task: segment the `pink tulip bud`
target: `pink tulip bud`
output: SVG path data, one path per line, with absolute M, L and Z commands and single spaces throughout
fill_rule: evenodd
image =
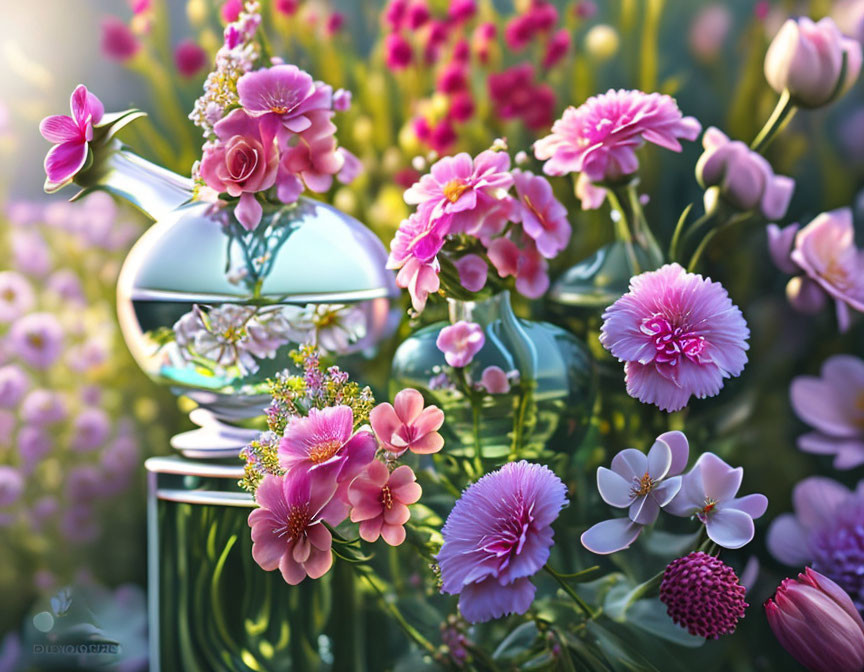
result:
M 808 567 L 797 579 L 784 579 L 773 598 L 766 601 L 764 605 L 768 622 L 778 640 L 793 657 L 813 672 L 860 672 L 864 667 L 864 624 L 851 599 L 836 583 Z
M 857 80 L 862 64 L 862 47 L 857 41 L 843 36 L 833 20 L 827 17 L 815 23 L 806 17 L 787 20 L 772 41 L 765 58 L 764 69 L 766 79 L 773 89 L 779 93 L 787 89 L 797 105 L 810 108 L 820 107 L 843 95 Z M 845 75 L 842 70 L 845 57 Z

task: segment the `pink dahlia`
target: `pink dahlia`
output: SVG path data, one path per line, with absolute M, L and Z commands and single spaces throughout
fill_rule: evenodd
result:
M 701 398 L 718 395 L 725 378 L 740 375 L 747 360 L 749 330 L 739 308 L 734 305 L 722 285 L 696 274 L 688 273 L 679 264 L 667 264 L 658 270 L 641 274 L 631 279 L 630 290 L 604 312 L 600 343 L 625 365 L 627 392 L 643 402 L 657 405 L 660 409 L 673 412 L 685 407 L 692 395 Z
M 50 192 L 55 191 L 68 184 L 83 167 L 86 162 L 88 153 L 88 144 L 93 138 L 93 127 L 100 122 L 104 114 L 104 108 L 100 100 L 83 85 L 78 85 L 70 98 L 71 116 L 57 115 L 47 117 L 40 123 L 40 132 L 45 139 L 55 144 L 45 158 L 44 166 L 47 177 L 45 189 Z
M 578 108 L 569 107 L 553 125 L 551 134 L 537 141 L 534 146 L 535 157 L 545 161 L 544 172 L 550 175 L 562 175 L 575 172 L 585 173 L 592 182 L 614 180 L 634 173 L 639 168 L 635 151 L 647 141 L 678 153 L 682 150 L 678 138 L 694 141 L 701 130 L 701 125 L 694 117 L 683 117 L 674 98 L 657 93 L 647 94 L 637 90 L 610 90 L 606 93 L 592 97 Z
M 723 563 L 720 559 L 702 552 L 695 552 L 672 561 L 666 568 L 660 588 L 660 599 L 667 607 L 668 613 L 674 622 L 688 630 L 691 634 L 709 639 L 717 639 L 721 635 L 733 633 L 739 620 L 743 617 L 747 604 L 744 599 L 746 590 L 731 567 Z
M 521 461 L 507 464 L 500 469 L 484 476 L 465 491 L 450 513 L 442 530 L 444 542 L 437 558 L 441 570 L 442 592 L 460 595 L 459 608 L 465 619 L 471 622 L 483 622 L 512 613 L 523 613 L 529 609 L 536 589 L 530 579 L 547 563 L 553 543 L 552 524 L 567 501 L 565 484 L 546 466 Z
M 380 537 L 391 546 L 401 545 L 406 537 L 404 525 L 410 518 L 409 505 L 417 502 L 422 494 L 421 487 L 417 484 L 414 472 L 406 465 L 399 466 L 391 473 L 385 464 L 377 460 L 373 460 L 362 474 L 353 480 L 348 490 L 348 497 L 352 507 L 350 517 L 352 522 L 359 523 L 359 534 L 365 541 L 374 542 Z
M 282 478 L 271 475 L 265 476 L 254 495 L 260 508 L 251 512 L 248 518 L 253 542 L 252 555 L 256 563 L 267 571 L 279 569 L 285 581 L 292 585 L 300 584 L 307 576 L 316 579 L 324 575 L 332 564 L 332 537 L 324 522 L 336 526 L 344 519 L 344 509 L 334 496 L 337 487 L 335 482 L 326 472 L 313 472 L 294 473 Z
M 308 471 L 318 469 L 333 474 L 338 482 L 348 481 L 358 474 L 373 458 L 377 446 L 373 435 L 366 430 L 353 434 L 353 410 L 348 406 L 341 405 L 322 409 L 312 408 L 306 417 L 297 416 L 292 419 L 286 428 L 278 449 L 280 465 L 289 472 L 296 470 Z
M 421 393 L 414 389 L 409 388 L 399 392 L 395 397 L 393 405 L 385 402 L 377 405 L 370 413 L 370 425 L 384 448 L 397 456 L 402 454 L 407 450 L 417 454 L 426 454 L 438 452 L 443 446 L 444 440 L 438 431 L 444 422 L 444 413 L 435 405 L 424 407 L 424 401 Z
M 451 228 L 456 231 L 464 230 L 476 221 L 479 213 L 500 200 L 500 193 L 513 185 L 513 177 L 509 171 L 510 160 L 508 153 L 486 150 L 473 159 L 465 152 L 455 156 L 442 158 L 432 166 L 431 171 L 405 192 L 405 203 L 418 205 L 427 209 L 429 219 L 434 220 L 443 215 L 452 215 Z

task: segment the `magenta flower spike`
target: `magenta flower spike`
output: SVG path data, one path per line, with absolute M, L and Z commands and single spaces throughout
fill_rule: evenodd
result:
M 629 291 L 604 312 L 600 340 L 602 345 L 625 364 L 627 393 L 643 402 L 654 404 L 662 410 L 673 412 L 686 406 L 691 397 L 703 398 L 718 395 L 725 378 L 740 375 L 747 360 L 749 330 L 741 312 L 732 302 L 721 284 L 685 271 L 679 264 L 668 264 L 656 271 L 643 273 L 632 278 Z
M 595 524 L 581 536 L 582 544 L 589 550 L 598 554 L 609 554 L 628 548 L 642 531 L 643 526 L 653 524 L 662 508 L 668 505 L 680 490 L 682 473 L 686 466 L 689 454 L 689 445 L 685 435 L 677 430 L 659 435 L 647 455 L 636 449 L 624 449 L 613 458 L 610 469 L 599 467 L 597 473 L 597 487 L 602 498 L 610 506 L 628 509 L 628 517 L 619 519 L 612 519 Z
M 488 474 L 467 488 L 450 513 L 442 530 L 444 541 L 437 558 L 441 570 L 442 592 L 459 595 L 459 608 L 464 618 L 470 622 L 483 622 L 512 613 L 525 613 L 531 605 L 536 588 L 530 579 L 547 563 L 553 542 L 552 524 L 567 501 L 565 484 L 546 466 L 520 461 L 507 464 L 498 470 Z
M 819 377 L 809 376 L 799 376 L 794 379 L 790 388 L 790 396 L 793 408 L 798 416 L 815 430 L 798 438 L 798 446 L 803 451 L 818 454 L 834 455 L 834 467 L 838 469 L 851 469 L 864 463 L 864 409 L 861 402 L 864 397 L 864 360 L 850 355 L 835 355 L 826 360 L 822 367 Z
M 753 519 L 761 517 L 767 509 L 768 499 L 762 494 L 752 494 L 741 497 L 736 497 L 743 478 L 743 467 L 733 468 L 713 453 L 708 452 L 701 455 L 692 469 L 683 477 L 681 487 L 677 495 L 665 508 L 671 514 L 682 517 L 695 517 L 704 524 L 709 538 L 718 545 L 730 549 L 741 548 L 752 540 L 755 533 Z
M 88 153 L 88 143 L 93 139 L 94 125 L 100 122 L 104 114 L 104 108 L 100 100 L 83 85 L 79 85 L 74 91 L 70 99 L 71 116 L 57 115 L 47 117 L 40 123 L 40 132 L 45 139 L 55 144 L 46 157 L 44 164 L 46 175 L 45 190 L 50 193 L 58 190 L 72 181 L 75 176 L 86 164 Z
M 797 579 L 791 578 L 783 580 L 774 597 L 764 603 L 766 617 L 771 628 L 781 645 L 800 663 L 813 672 L 860 672 L 864 667 L 864 622 L 849 597 L 842 588 L 828 578 L 808 567 Z

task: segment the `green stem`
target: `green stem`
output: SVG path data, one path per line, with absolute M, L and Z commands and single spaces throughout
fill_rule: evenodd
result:
M 680 216 L 676 225 L 670 244 L 668 252 L 669 260 L 674 262 L 678 260 L 678 250 L 681 240 L 681 238 L 686 227 L 686 222 L 691 211 L 694 206 L 694 203 L 690 203 L 684 210 Z
M 631 265 L 634 275 L 638 275 L 641 271 L 635 252 L 633 242 L 633 238 L 630 231 L 628 216 L 616 191 L 621 187 L 607 187 L 607 198 L 613 211 L 617 212 L 619 216 L 617 220 L 613 217 L 617 237 L 622 241 L 625 246 Z
M 472 415 L 472 431 L 474 447 L 473 456 L 473 466 L 476 471 L 476 478 L 480 478 L 484 471 L 483 467 L 482 448 L 480 426 L 480 404 L 482 401 L 471 387 L 467 379 L 465 369 L 461 367 L 456 367 L 454 371 L 459 382 L 463 394 L 468 400 L 471 407 Z
M 565 593 L 573 600 L 588 619 L 592 620 L 598 617 L 600 612 L 595 612 L 585 601 L 565 580 L 562 575 L 555 571 L 550 565 L 546 564 L 544 569 L 549 575 L 553 577 Z
M 758 152 L 763 153 L 769 144 L 773 139 L 789 122 L 793 117 L 797 109 L 791 98 L 788 90 L 784 90 L 779 99 L 770 117 L 751 144 L 751 149 Z
M 663 570 L 650 579 L 637 586 L 628 594 L 628 598 L 623 607 L 622 613 L 626 613 L 630 606 L 640 599 L 651 596 L 658 591 L 664 575 Z
M 752 217 L 752 213 L 741 213 L 733 217 L 708 231 L 696 249 L 688 262 L 687 269 L 690 272 L 695 272 L 696 267 L 697 268 L 702 256 L 710 243 L 719 231 L 727 227 L 747 220 Z

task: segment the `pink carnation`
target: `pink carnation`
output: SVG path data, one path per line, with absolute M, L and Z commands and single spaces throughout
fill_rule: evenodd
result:
M 600 343 L 625 364 L 627 391 L 631 396 L 670 412 L 682 409 L 692 396 L 703 398 L 719 394 L 724 378 L 740 375 L 747 360 L 749 330 L 740 310 L 733 304 L 722 285 L 686 271 L 677 264 L 668 264 L 656 271 L 644 273 L 631 279 L 629 291 L 604 312 Z
M 683 117 L 674 99 L 657 93 L 649 94 L 636 90 L 610 90 L 606 93 L 592 97 L 578 108 L 569 107 L 553 125 L 551 134 L 534 144 L 535 157 L 545 161 L 544 172 L 550 175 L 562 175 L 574 172 L 584 172 L 593 181 L 614 180 L 634 173 L 639 168 L 635 151 L 647 141 L 676 152 L 681 151 L 680 139 L 695 140 L 701 130 L 701 124 L 693 117 Z
M 386 543 L 392 546 L 402 545 L 406 537 L 405 524 L 410 518 L 409 505 L 417 502 L 422 494 L 421 488 L 416 482 L 415 474 L 408 465 L 399 466 L 391 473 L 384 463 L 374 459 L 368 466 L 365 471 L 352 482 L 348 491 L 348 497 L 352 507 L 350 517 L 352 522 L 359 523 L 359 533 L 361 538 L 370 543 L 382 537 Z
M 514 209 L 516 221 L 520 221 L 526 234 L 533 239 L 540 254 L 546 258 L 553 258 L 567 246 L 571 233 L 571 226 L 567 218 L 567 210 L 554 196 L 551 185 L 544 177 L 534 175 L 530 172 L 515 170 L 513 174 L 520 206 Z

